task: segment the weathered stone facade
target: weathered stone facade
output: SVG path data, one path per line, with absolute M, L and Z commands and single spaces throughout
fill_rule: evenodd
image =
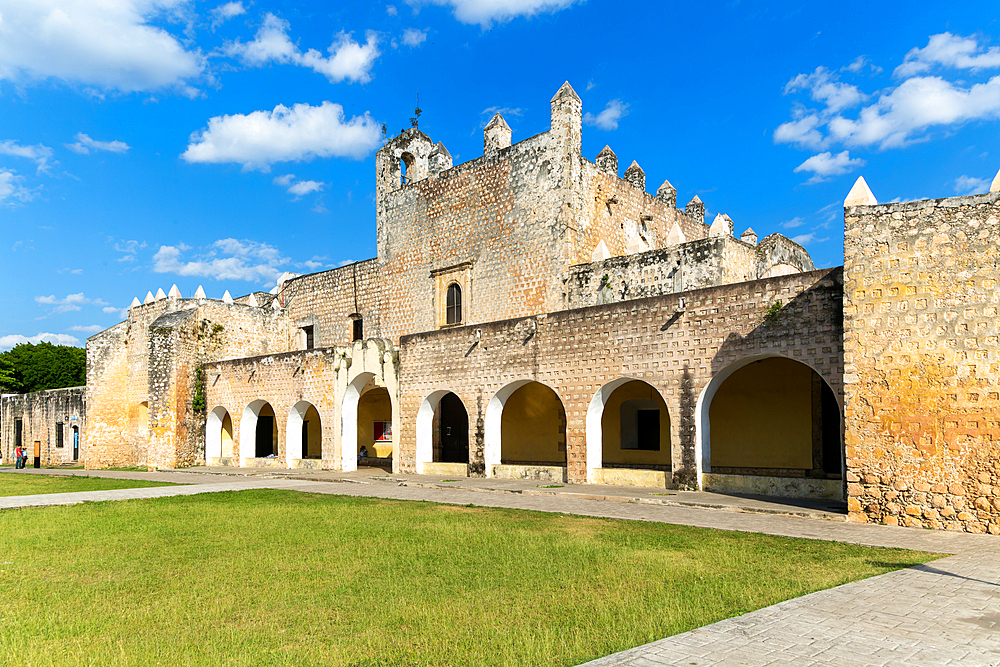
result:
M 11 463 L 14 459 L 14 450 L 20 443 L 28 452 L 28 465 L 33 464 L 33 458 L 37 456 L 41 465 L 61 465 L 82 461 L 84 450 L 82 445 L 86 430 L 85 387 L 69 388 L 35 392 L 21 395 L 15 394 L 4 395 L 0 400 L 0 422 L 3 463 Z
M 645 171 L 633 161 L 620 178 L 618 156 L 607 146 L 592 162 L 580 155 L 582 104 L 567 83 L 552 97 L 550 129 L 512 145 L 510 128 L 499 114 L 484 129 L 484 156 L 454 166 L 448 149 L 415 127 L 390 140 L 376 153 L 376 258 L 321 273 L 283 277 L 274 291 L 219 301 L 148 295 L 145 305 L 136 301 L 126 321 L 88 340 L 87 466 L 196 464 L 354 469 L 363 451 L 401 472 L 520 477 L 551 481 L 686 486 L 720 491 L 838 499 L 848 496 L 851 519 L 992 532 L 1000 531 L 1000 427 L 996 420 L 998 367 L 995 271 L 1000 194 L 878 206 L 866 185 L 853 189 L 846 208 L 846 267 L 816 270 L 805 249 L 777 233 L 760 240 L 723 213 L 706 225 L 704 203 L 696 196 L 681 210 L 670 181 L 648 194 Z
M 847 467 L 850 517 L 854 520 L 1000 534 L 1000 327 L 997 264 L 1000 259 L 1000 193 L 896 204 L 851 206 L 845 212 L 845 358 Z

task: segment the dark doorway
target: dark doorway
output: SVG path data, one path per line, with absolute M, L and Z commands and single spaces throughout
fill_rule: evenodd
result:
M 842 471 L 841 452 L 841 432 L 840 407 L 834 394 L 826 382 L 822 382 L 821 400 L 822 440 L 822 468 L 825 473 L 832 475 L 840 475 Z
M 441 400 L 439 405 L 440 417 L 440 455 L 437 462 L 454 463 L 469 463 L 469 440 L 468 417 L 467 412 L 460 398 L 455 393 L 447 393 Z
M 79 460 L 79 427 L 73 425 L 73 452 L 72 457 L 74 461 Z
M 274 435 L 275 423 L 275 417 L 261 415 L 257 417 L 256 432 L 256 458 L 262 458 L 277 454 Z

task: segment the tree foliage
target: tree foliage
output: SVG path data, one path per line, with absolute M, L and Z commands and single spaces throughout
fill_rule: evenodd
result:
M 20 393 L 85 385 L 86 379 L 86 353 L 85 349 L 69 346 L 59 346 L 44 342 L 34 345 L 29 343 L 19 344 L 9 351 L 0 353 L 0 386 L 4 391 Z

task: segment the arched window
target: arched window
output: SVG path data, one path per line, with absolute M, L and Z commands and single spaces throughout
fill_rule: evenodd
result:
M 401 156 L 400 162 L 401 174 L 401 185 L 405 186 L 408 182 L 407 173 L 412 166 L 414 161 L 413 155 L 405 151 Z
M 446 324 L 458 324 L 462 322 L 462 295 L 460 286 L 456 283 L 451 283 L 447 290 Z

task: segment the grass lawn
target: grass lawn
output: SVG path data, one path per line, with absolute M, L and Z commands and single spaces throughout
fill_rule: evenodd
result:
M 84 476 L 64 476 L 11 473 L 2 473 L 0 477 L 0 496 L 13 496 L 90 491 L 145 487 L 166 486 L 173 485 L 168 483 L 139 480 L 115 479 Z
M 594 519 L 544 513 L 351 498 L 271 490 L 257 490 L 0 512 L 0 587 L 0 663 L 24 665 L 341 665 L 354 667 L 502 665 L 511 667 L 571 665 L 814 591 L 933 559 L 932 554 L 649 523 Z

